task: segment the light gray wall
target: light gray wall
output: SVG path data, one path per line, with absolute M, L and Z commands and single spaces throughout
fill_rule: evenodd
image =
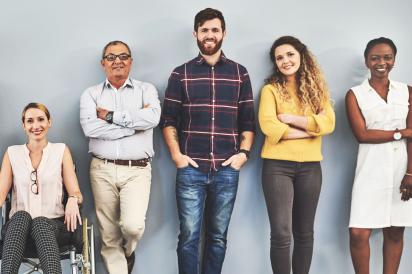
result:
M 309 1 L 290 0 L 286 1 L 268 0 L 243 1 L 235 0 L 215 1 L 207 0 L 189 1 L 177 0 L 139 1 L 75 0 L 67 1 L 45 0 L 2 1 L 0 23 L 0 150 L 2 154 L 9 145 L 24 143 L 25 139 L 20 123 L 20 114 L 24 105 L 31 101 L 43 102 L 49 107 L 53 118 L 50 140 L 64 142 L 70 146 L 76 161 L 82 190 L 86 197 L 85 212 L 95 222 L 88 178 L 88 166 L 90 158 L 87 153 L 87 142 L 79 124 L 79 99 L 83 89 L 105 79 L 98 60 L 105 42 L 116 39 L 124 40 L 131 46 L 134 57 L 132 76 L 155 84 L 162 99 L 171 69 L 197 55 L 197 47 L 191 35 L 194 15 L 201 9 L 211 6 L 222 10 L 227 21 L 227 35 L 223 48 L 228 57 L 246 66 L 250 73 L 257 105 L 261 86 L 272 69 L 267 52 L 275 38 L 286 34 L 295 35 L 308 45 L 316 56 L 326 75 L 335 104 L 337 126 L 334 134 L 325 138 L 323 149 L 325 159 L 322 163 L 324 174 L 323 188 L 316 221 L 315 248 L 311 273 L 325 273 L 342 274 L 353 273 L 349 254 L 347 229 L 351 188 L 356 158 L 357 144 L 349 129 L 344 110 L 344 95 L 349 88 L 361 82 L 368 75 L 361 56 L 368 40 L 381 36 L 391 37 L 398 47 L 397 65 L 391 74 L 394 79 L 412 84 L 412 39 L 409 34 L 411 2 L 406 0 L 388 2 L 383 0 Z M 223 274 L 270 274 L 268 221 L 260 181 L 261 160 L 259 154 L 262 142 L 262 135 L 259 131 L 251 159 L 242 170 L 238 195 L 230 227 L 227 253 Z M 174 191 L 175 170 L 161 136 L 160 129 L 155 129 L 155 144 L 157 154 L 153 164 L 153 182 L 145 235 L 138 247 L 135 273 L 154 274 L 177 274 L 176 250 L 178 227 Z M 371 272 L 381 273 L 381 232 L 372 235 Z M 412 238 L 409 230 L 406 234 L 405 250 L 399 273 L 408 274 L 412 266 Z M 97 273 L 105 273 L 99 256 Z

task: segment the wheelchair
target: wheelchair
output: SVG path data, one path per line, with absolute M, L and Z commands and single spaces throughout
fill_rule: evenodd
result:
M 88 219 L 84 217 L 82 219 L 82 225 L 77 228 L 73 233 L 71 239 L 69 239 L 63 244 L 59 243 L 60 256 L 60 260 L 70 260 L 70 266 L 71 274 L 95 274 L 94 231 L 93 225 L 88 223 Z M 22 274 L 37 273 L 43 273 L 38 258 L 35 248 L 27 245 L 21 264 L 29 268 Z M 3 247 L 3 240 L 2 236 L 5 225 L 9 218 L 9 214 L 11 207 L 11 191 L 10 191 L 2 208 L 1 213 L 2 214 L 0 222 L 1 227 L 0 250 L 0 260 L 2 256 L 1 252 Z M 67 194 L 64 190 L 64 196 L 63 203 L 66 204 L 67 198 Z

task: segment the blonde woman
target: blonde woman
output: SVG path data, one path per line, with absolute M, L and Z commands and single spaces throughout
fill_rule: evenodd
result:
M 10 219 L 6 224 L 4 237 L 1 267 L 1 274 L 17 274 L 27 244 L 34 245 L 37 251 L 44 274 L 55 274 L 62 273 L 58 245 L 58 239 L 63 238 L 65 234 L 73 232 L 81 221 L 78 204 L 82 202 L 82 197 L 78 184 L 70 152 L 66 145 L 61 143 L 52 143 L 47 140 L 47 134 L 51 124 L 50 113 L 44 105 L 37 103 L 30 103 L 24 109 L 22 115 L 22 124 L 28 140 L 26 144 L 11 146 L 7 149 L 3 159 L 0 178 L 0 207 L 4 203 L 7 193 L 12 189 L 12 197 Z M 69 195 L 66 206 L 63 205 L 63 183 Z
M 270 49 L 270 57 L 274 65 L 274 72 L 267 80 L 261 94 L 259 113 L 259 120 L 261 128 L 265 136 L 265 140 L 261 154 L 263 159 L 262 182 L 271 228 L 271 247 L 270 254 L 273 272 L 277 274 L 290 274 L 291 265 L 290 250 L 293 234 L 294 244 L 292 259 L 293 273 L 304 274 L 309 273 L 313 249 L 313 234 L 314 220 L 322 182 L 322 176 L 320 163 L 322 159 L 321 148 L 322 136 L 333 132 L 335 125 L 335 116 L 330 102 L 329 93 L 323 76 L 314 58 L 305 45 L 293 36 L 283 36 L 276 40 Z

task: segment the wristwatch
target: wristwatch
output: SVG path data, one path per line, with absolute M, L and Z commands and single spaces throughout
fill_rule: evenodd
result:
M 400 133 L 399 129 L 396 128 L 394 133 L 393 136 L 394 140 L 399 141 L 397 140 L 401 140 L 402 136 L 401 131 Z
M 247 159 L 249 159 L 250 155 L 250 151 L 245 149 L 240 149 L 239 148 L 238 153 L 244 153 L 245 154 Z
M 114 112 L 113 111 L 109 111 L 106 115 L 105 117 L 105 121 L 107 121 L 109 123 L 113 123 L 113 116 Z

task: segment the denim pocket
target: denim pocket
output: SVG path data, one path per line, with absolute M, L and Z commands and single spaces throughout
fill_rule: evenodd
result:
M 177 170 L 183 170 L 189 167 L 190 165 L 189 163 L 187 166 L 181 167 L 177 167 Z
M 238 172 L 241 170 L 239 169 L 234 168 L 231 164 L 230 164 L 228 167 L 233 170 Z

